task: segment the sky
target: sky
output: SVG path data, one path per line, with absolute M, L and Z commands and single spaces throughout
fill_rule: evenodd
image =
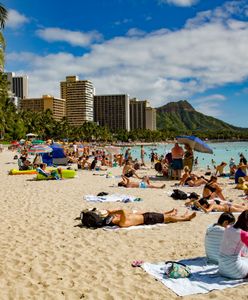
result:
M 248 127 L 248 0 L 223 1 L 218 0 L 75 0 L 70 2 L 62 0 L 0 0 L 10 13 L 3 34 L 7 43 L 6 52 L 5 72 L 14 72 L 18 75 L 29 75 L 29 97 L 40 97 L 46 93 L 60 98 L 60 81 L 64 81 L 66 76 L 77 75 L 82 80 L 92 80 L 97 95 L 108 94 L 127 94 L 140 100 L 148 100 L 154 108 L 172 101 L 186 100 L 198 111 L 237 126 Z

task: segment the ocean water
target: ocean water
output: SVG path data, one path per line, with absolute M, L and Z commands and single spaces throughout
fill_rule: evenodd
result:
M 239 162 L 239 156 L 242 152 L 248 161 L 248 141 L 245 142 L 234 142 L 212 143 L 207 144 L 213 149 L 213 154 L 202 153 L 194 151 L 194 158 L 198 157 L 198 167 L 202 168 L 206 168 L 208 166 L 213 169 L 213 165 L 217 165 L 224 161 L 228 164 L 232 157 L 237 165 Z M 150 161 L 150 154 L 152 150 L 160 155 L 165 155 L 170 151 L 174 144 L 158 144 L 155 146 L 143 146 L 146 152 L 145 159 L 146 163 Z M 140 146 L 131 147 L 131 153 L 133 158 L 138 158 L 140 161 Z M 121 152 L 124 154 L 127 147 L 123 147 Z M 214 163 L 211 163 L 213 159 Z

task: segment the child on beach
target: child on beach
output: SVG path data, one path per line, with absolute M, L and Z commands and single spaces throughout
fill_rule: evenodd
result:
M 207 229 L 205 237 L 205 249 L 206 255 L 209 261 L 218 264 L 220 247 L 224 232 L 225 228 L 235 222 L 235 218 L 233 214 L 231 213 L 222 213 L 219 218 L 217 222 L 217 223 L 210 225 Z
M 226 277 L 236 279 L 248 278 L 248 257 L 242 257 L 243 249 L 248 247 L 248 210 L 244 210 L 240 215 L 236 223 L 225 230 L 221 244 L 220 250 L 219 261 L 219 270 L 220 274 Z

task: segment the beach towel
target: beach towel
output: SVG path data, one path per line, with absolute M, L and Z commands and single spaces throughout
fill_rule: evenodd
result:
M 132 196 L 123 194 L 113 194 L 109 195 L 100 196 L 90 195 L 85 195 L 84 198 L 86 201 L 91 202 L 122 202 L 126 203 L 131 202 L 137 202 L 142 201 L 142 199 L 137 197 Z
M 207 257 L 198 257 L 191 259 L 180 260 L 180 262 L 186 265 L 190 268 L 192 275 L 188 278 L 183 278 L 175 279 L 167 278 L 165 274 L 164 276 L 165 262 L 162 262 L 154 264 L 150 263 L 145 263 L 140 266 L 148 273 L 160 281 L 167 287 L 180 296 L 184 296 L 196 294 L 202 294 L 207 293 L 213 290 L 222 290 L 227 288 L 234 287 L 248 283 L 248 279 L 241 279 L 235 280 L 226 278 L 222 276 L 218 273 L 218 265 L 211 264 L 207 264 Z
M 101 228 L 107 231 L 125 230 L 129 230 L 144 229 L 150 229 L 158 227 L 163 227 L 168 225 L 164 223 L 165 224 L 157 223 L 159 224 L 149 225 L 142 225 L 126 227 L 112 226 L 105 226 Z

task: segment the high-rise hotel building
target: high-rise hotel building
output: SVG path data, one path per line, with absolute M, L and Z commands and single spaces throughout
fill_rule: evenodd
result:
M 23 99 L 28 98 L 28 76 L 26 75 L 20 76 L 16 76 L 14 72 L 8 72 L 6 73 L 7 77 L 7 80 L 9 84 L 9 95 L 12 100 L 17 107 L 18 108 L 19 108 L 20 100 Z
M 94 121 L 98 123 L 100 126 L 104 126 L 108 127 L 111 131 L 115 131 L 120 129 L 124 129 L 128 131 L 130 130 L 130 106 L 129 95 L 125 94 L 120 94 L 116 95 L 94 95 Z
M 44 95 L 40 98 L 35 98 L 21 99 L 20 102 L 20 108 L 25 111 L 29 110 L 35 112 L 43 112 L 47 110 L 48 109 L 50 109 L 53 114 L 53 118 L 58 121 L 62 119 L 62 118 L 66 116 L 66 102 L 64 99 L 56 98 L 52 96 L 48 95 Z
M 70 125 L 81 126 L 84 122 L 93 121 L 93 110 L 94 88 L 92 82 L 88 80 L 79 80 L 78 76 L 67 76 L 66 81 L 60 82 L 60 86 L 61 98 L 66 99 L 66 114 Z
M 152 108 L 147 100 L 141 101 L 140 101 L 135 98 L 131 99 L 130 100 L 130 128 L 131 130 L 138 129 L 145 129 L 156 130 L 156 109 Z

